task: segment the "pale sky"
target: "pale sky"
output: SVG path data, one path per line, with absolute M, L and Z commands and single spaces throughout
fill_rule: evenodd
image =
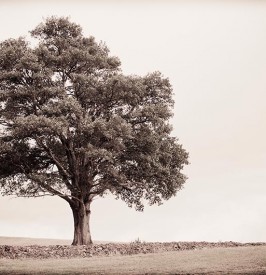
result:
M 0 40 L 24 36 L 45 18 L 52 15 L 61 16 L 70 16 L 72 21 L 81 25 L 85 36 L 93 35 L 97 41 L 105 41 L 112 54 L 120 57 L 124 74 L 137 74 L 141 75 L 158 70 L 169 78 L 175 93 L 175 106 L 173 122 L 174 129 L 173 133 L 190 153 L 190 164 L 184 171 L 189 178 L 182 191 L 161 206 L 147 207 L 142 214 L 111 197 L 96 200 L 92 206 L 91 228 L 93 240 L 122 241 L 132 241 L 138 238 L 145 241 L 238 241 L 243 242 L 266 241 L 266 65 L 266 1 L 214 1 L 164 1 L 111 1 L 4 1 L 0 1 Z M 16 236 L 71 239 L 74 231 L 71 211 L 67 203 L 58 198 L 22 199 L 0 197 L 0 236 Z

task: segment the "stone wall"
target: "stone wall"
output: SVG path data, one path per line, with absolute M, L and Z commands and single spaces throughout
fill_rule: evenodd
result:
M 83 258 L 95 256 L 130 255 L 144 253 L 156 253 L 170 251 L 177 251 L 208 248 L 219 247 L 228 247 L 249 246 L 266 245 L 266 243 L 248 243 L 224 242 L 213 243 L 209 242 L 178 242 L 158 243 L 135 242 L 131 243 L 126 243 L 122 244 L 116 243 L 98 244 L 87 246 L 54 245 L 48 246 L 39 246 L 35 245 L 29 246 L 18 246 L 0 245 L 0 258 L 18 259 L 21 258 L 36 258 L 40 259 L 51 258 L 70 258 L 81 257 Z

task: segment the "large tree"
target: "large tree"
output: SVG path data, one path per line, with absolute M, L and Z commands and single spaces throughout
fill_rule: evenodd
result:
M 159 204 L 173 196 L 182 188 L 186 178 L 181 172 L 188 159 L 188 154 L 171 134 L 169 119 L 172 115 L 173 100 L 172 86 L 158 71 L 142 77 L 138 76 L 124 76 L 121 71 L 119 58 L 109 55 L 109 49 L 102 43 L 97 43 L 93 37 L 84 37 L 80 26 L 64 18 L 50 17 L 29 33 L 39 42 L 34 48 L 22 38 L 3 41 L 0 45 L 0 123 L 2 127 L 0 134 L 0 188 L 2 195 L 12 195 L 26 197 L 35 197 L 49 195 L 55 195 L 65 200 L 71 207 L 74 219 L 74 236 L 73 245 L 91 244 L 91 237 L 89 223 L 92 202 L 95 197 L 111 193 L 126 202 L 129 207 L 134 206 L 138 210 L 143 210 L 145 200 L 152 204 Z

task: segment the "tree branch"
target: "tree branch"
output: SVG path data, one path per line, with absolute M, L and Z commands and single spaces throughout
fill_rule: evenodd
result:
M 71 203 L 71 198 L 70 200 L 69 195 L 64 194 L 53 188 L 49 185 L 44 183 L 45 182 L 40 181 L 37 179 L 30 177 L 32 176 L 27 175 L 31 180 L 36 181 L 37 181 L 40 186 L 44 188 L 52 194 L 56 195 L 60 197 L 70 203 Z
M 48 194 L 43 194 L 29 195 L 24 195 L 18 194 L 14 195 L 17 196 L 14 198 L 18 197 L 27 198 L 35 198 L 42 197 L 51 196 L 55 196 L 55 194 L 47 193 Z
M 36 137 L 36 142 L 39 146 L 44 148 L 45 150 L 49 155 L 50 156 L 57 167 L 59 172 L 67 186 L 70 190 L 73 190 L 73 186 L 69 183 L 69 178 L 71 178 L 70 174 L 69 174 L 63 166 L 55 156 L 51 150 L 48 146 L 44 144 L 42 140 Z

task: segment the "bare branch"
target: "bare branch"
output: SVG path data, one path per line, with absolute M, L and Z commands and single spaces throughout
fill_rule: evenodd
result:
M 47 193 L 45 194 L 40 194 L 28 195 L 16 194 L 15 197 L 11 197 L 14 198 L 20 197 L 25 198 L 36 198 L 43 197 L 52 196 L 56 196 L 55 194 Z
M 68 195 L 62 193 L 52 187 L 48 184 L 47 184 L 35 177 L 34 177 L 28 173 L 24 174 L 31 180 L 35 182 L 38 182 L 38 185 L 44 188 L 49 192 L 52 194 L 56 195 L 62 198 L 68 202 L 71 203 L 71 201 Z

